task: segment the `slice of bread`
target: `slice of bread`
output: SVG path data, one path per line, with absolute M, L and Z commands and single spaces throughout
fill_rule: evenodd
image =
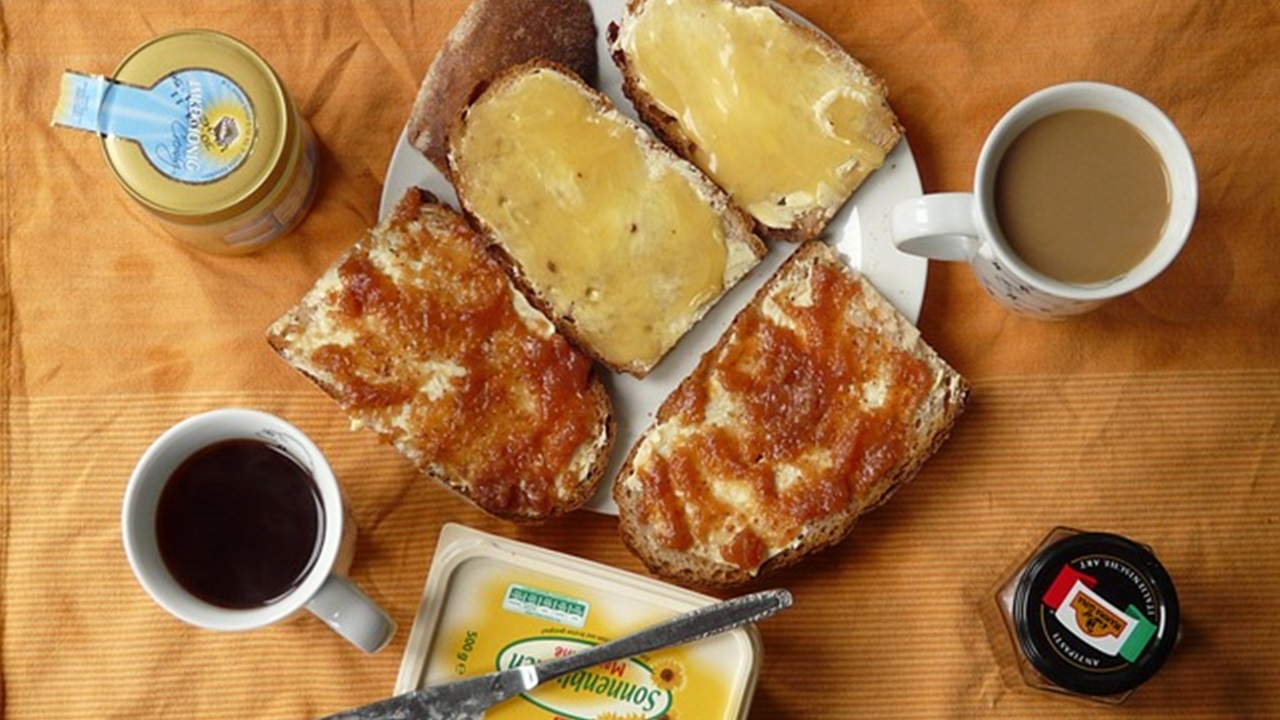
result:
M 518 285 L 564 334 L 609 368 L 643 377 L 731 286 L 757 264 L 767 248 L 753 233 L 751 220 L 734 208 L 728 197 L 691 164 L 678 157 L 565 67 L 537 61 L 504 73 L 471 103 L 451 133 L 450 167 L 462 208 L 488 236 Z
M 585 0 L 473 0 L 449 34 L 424 77 L 412 110 L 407 130 L 409 142 L 427 157 L 441 173 L 447 175 L 448 131 L 478 86 L 488 82 L 510 67 L 538 58 L 542 58 L 563 64 L 593 84 L 598 68 L 596 47 L 597 31 L 590 3 Z
M 946 438 L 966 399 L 969 385 L 921 339 L 919 332 L 860 275 L 849 269 L 829 246 L 816 240 L 802 245 L 761 289 L 720 340 L 660 408 L 655 422 L 634 446 L 614 485 L 622 537 L 629 548 L 656 574 L 690 586 L 729 587 L 792 564 L 845 538 L 859 516 L 884 502 L 896 488 L 909 481 Z
M 610 51 L 624 78 L 623 89 L 647 124 L 675 150 L 698 165 L 756 219 L 760 233 L 775 240 L 798 241 L 816 238 L 863 180 L 880 166 L 903 132 L 888 104 L 885 85 L 827 36 L 799 23 L 762 0 L 629 0 L 621 22 L 610 26 Z
M 490 514 L 521 523 L 543 521 L 578 508 L 594 494 L 607 464 L 615 433 L 610 400 L 589 359 L 570 345 L 511 285 L 500 265 L 489 256 L 484 242 L 461 216 L 423 191 L 411 189 L 391 215 L 372 230 L 323 275 L 297 305 L 269 327 L 268 343 L 289 363 L 335 399 L 350 416 L 354 427 L 369 427 L 410 459 L 419 470 L 453 489 Z

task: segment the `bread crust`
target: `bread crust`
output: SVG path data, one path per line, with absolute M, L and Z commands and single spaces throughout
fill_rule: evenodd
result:
M 598 69 L 596 46 L 597 31 L 591 7 L 587 0 L 473 0 L 448 36 L 425 75 L 414 103 L 407 128 L 408 141 L 447 176 L 448 130 L 479 86 L 491 80 L 509 67 L 538 58 L 545 58 L 570 68 L 588 82 L 594 84 Z
M 729 196 L 692 164 L 677 155 L 633 121 L 622 116 L 606 96 L 590 87 L 569 68 L 548 60 L 538 59 L 510 68 L 480 92 L 456 120 L 450 132 L 449 166 L 462 210 L 469 220 L 489 239 L 491 252 L 507 271 L 515 286 L 523 292 L 529 303 L 545 314 L 562 333 L 600 364 L 612 371 L 644 378 L 662 358 L 652 363 L 636 362 L 622 364 L 610 361 L 583 335 L 573 314 L 558 312 L 544 293 L 525 271 L 521 264 L 502 243 L 501 236 L 482 214 L 477 213 L 463 184 L 457 181 L 459 174 L 467 171 L 457 165 L 458 144 L 466 126 L 468 111 L 489 92 L 499 92 L 506 83 L 516 82 L 528 73 L 540 70 L 555 72 L 571 80 L 599 113 L 613 115 L 635 129 L 638 137 L 650 157 L 674 164 L 692 181 L 715 212 L 719 215 L 727 244 L 744 245 L 756 260 L 738 276 L 725 278 L 721 296 L 736 284 L 767 253 L 768 247 L 754 233 L 754 220 L 730 201 Z M 711 307 L 719 296 L 698 309 L 687 325 L 691 328 Z
M 660 408 L 653 424 L 631 449 L 614 484 L 613 495 L 619 510 L 619 531 L 624 544 L 655 574 L 690 587 L 721 589 L 734 587 L 793 565 L 815 553 L 841 542 L 851 531 L 859 517 L 886 502 L 896 490 L 916 476 L 922 466 L 944 443 L 964 408 L 970 389 L 969 384 L 930 349 L 910 324 L 862 277 L 845 267 L 833 249 L 818 241 L 809 241 L 799 248 L 758 292 L 746 309 L 735 319 L 715 347 L 708 351 L 694 370 Z M 688 383 L 704 383 L 715 368 L 725 346 L 738 340 L 746 313 L 769 299 L 781 283 L 790 282 L 806 265 L 818 264 L 837 266 L 864 286 L 863 298 L 877 315 L 888 314 L 892 319 L 879 329 L 891 347 L 907 351 L 927 362 L 936 380 L 925 407 L 915 419 L 900 461 L 868 485 L 843 508 L 806 524 L 791 544 L 768 557 L 758 568 L 746 568 L 727 562 L 718 561 L 701 554 L 675 549 L 661 542 L 642 514 L 644 488 L 638 483 L 627 481 L 638 472 L 639 453 L 649 436 L 674 419 L 679 409 L 676 399 Z
M 860 63 L 828 36 L 793 20 L 766 0 L 722 0 L 738 7 L 765 7 L 821 47 L 829 57 L 836 59 L 850 76 L 857 78 L 881 98 L 872 124 L 881 130 L 868 138 L 887 155 L 898 142 L 905 132 L 888 103 L 888 88 L 880 78 Z M 622 75 L 622 91 L 632 102 L 639 117 L 665 143 L 690 162 L 696 158 L 697 144 L 681 128 L 679 119 L 664 111 L 658 101 L 644 88 L 633 63 L 618 41 L 620 30 L 618 23 L 612 21 L 608 27 L 607 39 L 612 59 Z M 857 188 L 856 187 L 830 204 L 814 207 L 797 217 L 792 225 L 785 227 L 771 226 L 753 218 L 757 233 L 772 240 L 797 243 L 817 238 Z M 648 0 L 628 0 L 623 22 L 639 13 Z
M 506 478 L 504 485 L 519 488 L 514 497 L 496 497 L 482 486 L 486 479 L 467 475 L 465 467 L 451 465 L 417 445 L 422 426 L 404 430 L 353 400 L 352 388 L 331 376 L 324 364 L 315 358 L 325 347 L 343 343 L 332 330 L 325 330 L 323 317 L 342 301 L 342 294 L 325 283 L 352 257 L 366 257 L 387 233 L 413 233 L 409 224 L 426 217 L 426 213 L 447 213 L 461 223 L 462 219 L 425 190 L 411 187 L 389 218 L 335 263 L 306 296 L 267 330 L 267 342 L 282 358 L 342 406 L 357 424 L 367 426 L 412 461 L 418 470 L 488 514 L 517 523 L 541 523 L 564 515 L 584 505 L 594 494 L 606 470 L 616 434 L 611 400 L 596 367 L 589 368 L 579 406 L 562 408 L 562 415 L 572 414 L 590 429 L 586 439 L 572 454 L 572 458 L 550 482 L 530 476 Z M 396 358 L 376 354 L 374 361 L 393 368 L 396 362 L 457 362 L 468 372 L 475 370 L 461 358 L 434 347 L 432 337 L 417 337 L 411 346 L 395 349 Z M 474 254 L 481 262 L 468 274 L 472 279 L 486 275 L 505 285 L 508 279 L 482 248 Z M 525 441 L 530 434 L 547 431 L 546 427 L 509 427 L 506 438 L 512 448 Z M 451 411 L 459 422 L 475 422 L 471 407 L 457 406 Z M 433 403 L 420 392 L 404 402 L 409 405 Z M 373 377 L 391 375 L 385 368 L 363 367 Z M 523 380 L 518 370 L 505 379 L 516 384 Z M 402 258 L 408 265 L 427 259 L 421 257 Z M 564 343 L 563 339 L 553 336 L 542 342 Z M 518 291 L 506 285 L 510 297 L 515 298 Z M 485 452 L 500 452 L 502 448 L 484 447 Z M 457 316 L 456 323 L 466 323 L 470 320 Z M 435 333 L 448 332 L 436 324 Z M 355 332 L 373 332 L 365 328 Z

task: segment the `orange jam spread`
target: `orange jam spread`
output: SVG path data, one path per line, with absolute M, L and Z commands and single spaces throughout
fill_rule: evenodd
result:
M 670 430 L 636 474 L 642 488 L 641 515 L 667 547 L 684 551 L 693 549 L 716 560 L 752 571 L 797 540 L 807 524 L 849 510 L 876 504 L 892 472 L 903 461 L 915 417 L 931 390 L 933 375 L 927 363 L 894 345 L 878 331 L 874 316 L 855 315 L 863 289 L 853 277 L 826 265 L 814 264 L 805 292 L 772 282 L 766 299 L 752 303 L 738 318 L 725 341 L 705 357 L 695 372 L 673 393 L 664 409 Z
M 385 232 L 376 231 L 337 267 L 338 282 L 329 287 L 326 305 L 331 309 L 330 330 L 339 340 L 316 346 L 310 360 L 328 376 L 337 398 L 357 422 L 371 426 L 414 460 L 425 471 L 473 479 L 473 497 L 482 508 L 500 514 L 544 512 L 579 482 L 582 472 L 571 473 L 576 451 L 597 432 L 598 414 L 588 396 L 592 370 L 591 361 L 571 346 L 516 293 L 479 238 L 459 216 L 438 206 L 415 207 L 404 203 Z

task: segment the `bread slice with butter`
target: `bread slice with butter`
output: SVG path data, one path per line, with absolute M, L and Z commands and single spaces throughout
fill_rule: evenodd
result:
M 561 63 L 592 83 L 598 66 L 596 42 L 597 32 L 591 5 L 587 0 L 472 0 L 438 52 L 424 77 L 412 109 L 406 132 L 410 144 L 424 154 L 442 174 L 447 174 L 448 131 L 479 85 L 485 84 L 510 67 L 539 58 Z
M 565 67 L 534 61 L 503 74 L 471 103 L 451 133 L 450 168 L 461 206 L 491 240 L 526 296 L 579 345 L 609 368 L 643 378 L 720 297 L 760 261 L 766 250 L 746 215 L 735 209 L 727 196 L 691 164 L 678 157 Z
M 544 521 L 579 507 L 594 494 L 608 461 L 615 434 L 610 400 L 588 357 L 573 347 L 512 287 L 501 266 L 489 255 L 484 242 L 461 216 L 423 191 L 410 190 L 391 214 L 326 271 L 298 305 L 269 327 L 268 342 L 287 362 L 315 382 L 348 412 L 354 426 L 369 427 L 411 460 L 419 470 L 456 491 L 493 516 L 524 522 Z
M 654 423 L 634 446 L 613 487 L 624 542 L 654 573 L 690 586 L 729 587 L 790 565 L 845 538 L 859 516 L 883 503 L 897 487 L 910 480 L 948 435 L 966 400 L 969 385 L 923 341 L 918 331 L 864 278 L 844 265 L 836 252 L 818 240 L 803 244 L 762 287 L 724 335 L 661 406 Z
M 901 137 L 901 128 L 888 104 L 885 85 L 834 41 L 760 0 L 629 0 L 620 23 L 610 26 L 610 51 L 624 78 L 623 89 L 643 119 L 667 143 L 706 172 L 757 221 L 760 233 L 777 240 L 800 241 L 817 237 L 858 186 L 880 166 Z

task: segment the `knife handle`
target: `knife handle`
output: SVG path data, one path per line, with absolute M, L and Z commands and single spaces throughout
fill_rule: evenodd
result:
M 703 607 L 633 634 L 562 657 L 541 662 L 534 666 L 540 683 L 606 662 L 628 658 L 662 648 L 694 641 L 766 618 L 792 605 L 792 595 L 785 588 L 754 593 Z

